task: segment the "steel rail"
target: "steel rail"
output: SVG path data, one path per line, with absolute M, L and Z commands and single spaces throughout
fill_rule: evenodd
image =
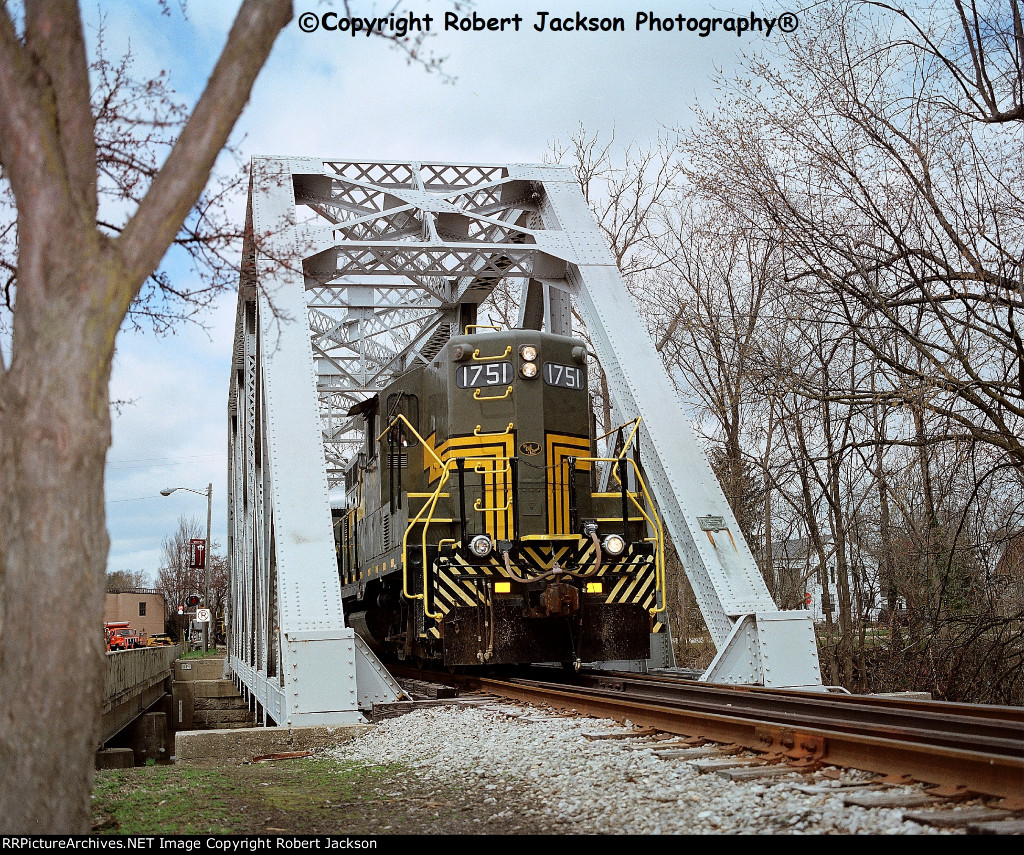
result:
M 651 699 L 638 699 L 605 690 L 589 690 L 533 681 L 461 675 L 453 681 L 469 688 L 528 703 L 543 704 L 588 716 L 623 721 L 677 735 L 702 738 L 715 742 L 740 746 L 764 755 L 767 762 L 789 762 L 805 768 L 823 764 L 898 776 L 976 794 L 1020 801 L 1024 779 L 1024 742 L 1015 755 L 919 741 L 909 741 L 898 734 L 879 734 L 839 729 L 834 721 L 799 727 L 773 717 L 770 697 L 765 697 L 762 709 L 741 712 L 724 704 L 716 711 L 708 707 L 697 710 Z
M 773 720 L 796 727 L 821 726 L 852 732 L 871 732 L 876 735 L 929 744 L 966 748 L 1011 756 L 1024 754 L 1024 709 L 998 706 L 999 713 L 977 705 L 930 702 L 904 702 L 900 705 L 889 704 L 887 698 L 873 704 L 869 696 L 764 690 L 754 693 L 735 688 L 646 678 L 642 675 L 620 674 L 612 676 L 587 673 L 569 678 L 565 685 L 578 688 L 624 694 L 633 698 L 716 711 L 728 704 L 734 714 L 762 715 L 766 704 L 770 706 Z
M 696 686 L 755 695 L 786 696 L 804 698 L 811 694 L 825 697 L 851 707 L 863 706 L 877 708 L 905 709 L 917 712 L 928 711 L 948 715 L 952 708 L 965 709 L 972 718 L 982 719 L 986 718 L 1024 723 L 1024 707 L 987 704 L 963 704 L 919 698 L 908 698 L 900 695 L 852 694 L 839 691 L 812 692 L 743 685 L 724 686 L 720 684 L 700 683 L 694 678 L 689 679 L 671 674 L 642 674 L 630 672 L 606 672 L 588 671 L 582 673 L 598 676 L 624 677 L 635 680 L 677 684 L 685 686 Z

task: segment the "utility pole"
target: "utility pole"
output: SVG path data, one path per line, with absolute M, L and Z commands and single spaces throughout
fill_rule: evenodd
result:
M 210 625 L 215 617 L 210 602 L 210 582 L 211 542 L 212 500 L 212 482 L 210 482 L 206 491 L 208 502 L 206 537 L 206 545 L 204 557 L 205 577 L 204 605 L 210 612 L 210 620 L 204 623 L 203 635 L 204 643 L 204 652 L 209 651 L 210 633 Z
M 205 495 L 208 501 L 207 522 L 205 547 L 203 551 L 204 587 L 203 606 L 210 611 L 210 620 L 204 622 L 203 635 L 203 649 L 205 653 L 209 650 L 210 634 L 210 625 L 213 620 L 213 611 L 210 607 L 210 570 L 211 548 L 212 506 L 212 481 L 205 491 L 201 491 L 183 487 L 166 488 L 160 491 L 161 495 L 166 497 L 178 490 L 182 490 L 200 495 Z

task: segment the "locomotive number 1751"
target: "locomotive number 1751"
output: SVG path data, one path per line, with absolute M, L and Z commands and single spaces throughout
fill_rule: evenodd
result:
M 456 373 L 456 383 L 459 388 L 477 388 L 511 383 L 513 378 L 513 365 L 509 362 L 494 362 L 486 364 L 460 366 Z
M 583 371 L 580 367 L 564 365 L 556 363 L 545 363 L 543 371 L 544 380 L 549 385 L 571 389 L 583 389 L 584 380 Z

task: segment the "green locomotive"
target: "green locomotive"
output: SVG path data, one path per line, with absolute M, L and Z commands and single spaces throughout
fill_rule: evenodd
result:
M 570 663 L 648 659 L 652 633 L 664 632 L 664 571 L 661 526 L 645 486 L 635 447 L 636 421 L 621 427 L 615 456 L 598 459 L 582 340 L 535 331 L 469 327 L 464 335 L 452 337 L 429 365 L 410 370 L 349 412 L 363 417 L 366 443 L 347 468 L 344 506 L 332 508 L 344 606 L 349 624 L 384 658 L 442 662 L 449 667 L 551 662 Z M 610 468 L 606 491 L 597 490 L 598 467 Z

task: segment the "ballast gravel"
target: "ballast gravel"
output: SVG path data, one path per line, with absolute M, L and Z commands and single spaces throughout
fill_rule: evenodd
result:
M 904 820 L 900 809 L 856 807 L 844 804 L 844 797 L 878 776 L 845 769 L 837 780 L 834 769 L 742 782 L 733 781 L 713 771 L 701 772 L 693 759 L 657 757 L 664 744 L 629 724 L 594 718 L 557 716 L 529 706 L 453 704 L 427 707 L 381 721 L 365 733 L 326 752 L 337 759 L 372 764 L 399 763 L 410 769 L 419 786 L 452 787 L 490 807 L 479 821 L 479 834 L 532 833 L 658 835 L 687 834 L 963 834 L 960 830 L 938 829 Z M 885 792 L 921 792 L 908 786 Z M 636 731 L 637 737 L 612 739 Z

